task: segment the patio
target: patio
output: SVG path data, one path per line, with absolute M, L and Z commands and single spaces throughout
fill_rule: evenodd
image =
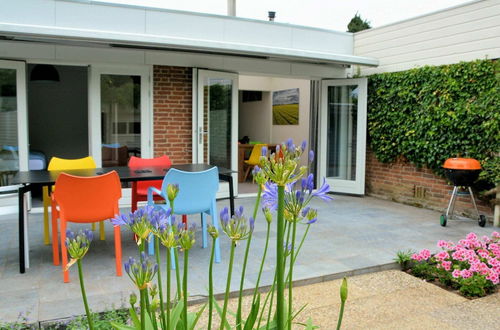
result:
M 494 229 L 489 224 L 484 228 L 477 227 L 477 221 L 465 220 L 452 221 L 446 229 L 439 225 L 439 213 L 370 197 L 335 196 L 334 201 L 328 204 L 321 201 L 313 201 L 313 205 L 319 208 L 319 221 L 311 227 L 309 236 L 295 266 L 295 278 L 299 284 L 308 284 L 380 270 L 395 268 L 393 258 L 398 250 L 427 248 L 437 251 L 436 242 L 440 239 L 459 240 L 472 230 L 479 235 L 490 234 Z M 30 241 L 30 267 L 25 274 L 19 274 L 17 240 L 17 214 L 0 215 L 4 236 L 0 243 L 0 291 L 3 295 L 0 305 L 0 321 L 15 321 L 21 313 L 31 322 L 62 318 L 84 313 L 76 267 L 71 268 L 70 283 L 64 285 L 59 267 L 53 266 L 51 247 L 42 244 L 42 213 L 31 213 L 29 233 Z M 134 289 L 126 274 L 121 278 L 115 276 L 112 226 L 107 224 L 107 241 L 95 240 L 83 263 L 90 308 L 96 312 L 128 304 L 128 295 Z M 198 227 L 196 247 L 190 252 L 190 292 L 193 299 L 201 298 L 207 294 L 207 271 L 210 251 L 201 248 L 201 229 Z M 248 289 L 253 287 L 265 241 L 265 222 L 260 214 L 256 222 L 245 285 Z M 227 238 L 221 237 L 222 262 L 214 266 L 216 294 L 223 292 L 226 278 L 229 244 Z M 122 229 L 122 242 L 124 259 L 138 254 L 129 231 Z M 271 248 L 263 274 L 262 285 L 270 285 L 274 272 L 274 256 Z M 237 290 L 241 266 L 237 261 L 243 259 L 244 244 L 236 248 L 235 265 L 232 290 Z M 247 213 L 252 209 L 255 198 L 241 198 L 236 200 L 236 206 L 243 205 Z M 198 217 L 192 216 L 189 221 L 199 225 Z M 228 201 L 218 201 L 219 209 L 227 205 Z

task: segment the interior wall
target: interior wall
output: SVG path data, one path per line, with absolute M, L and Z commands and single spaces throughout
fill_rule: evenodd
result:
M 64 158 L 78 158 L 88 156 L 89 152 L 88 141 L 88 92 L 87 67 L 77 66 L 61 66 L 56 66 L 60 78 L 60 82 L 33 82 L 28 80 L 28 104 L 29 138 L 30 150 L 43 152 L 48 162 L 52 156 Z M 28 68 L 28 78 L 34 65 L 30 64 Z
M 239 140 L 244 136 L 248 136 L 251 141 L 256 141 L 267 142 L 271 141 L 271 117 L 268 115 L 271 108 L 271 92 L 262 91 L 262 98 L 260 101 L 242 102 L 242 91 L 240 91 L 239 100 Z

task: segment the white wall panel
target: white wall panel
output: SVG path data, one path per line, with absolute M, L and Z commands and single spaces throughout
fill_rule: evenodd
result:
M 380 63 L 377 68 L 370 68 L 362 67 L 361 74 L 366 75 L 381 72 L 399 71 L 425 65 L 441 65 L 486 58 L 500 58 L 500 0 L 484 0 L 470 3 L 412 19 L 382 27 L 363 31 L 354 35 L 354 54 L 358 56 L 376 57 Z
M 86 29 L 96 29 L 106 31 L 116 31 L 134 33 L 145 33 L 145 9 L 138 9 L 122 7 L 116 7 L 104 5 L 92 5 L 81 3 L 62 1 L 56 1 L 56 26 Z
M 225 22 L 224 37 L 224 41 L 239 43 L 247 43 L 257 45 L 263 45 L 277 47 L 292 48 L 292 30 L 290 26 L 282 25 L 274 25 L 268 22 L 259 23 L 261 22 L 244 21 L 228 20 Z
M 42 0 L 0 0 L 0 22 L 21 24 L 42 25 L 53 25 L 55 22 L 55 5 L 54 1 Z
M 334 32 L 332 31 L 309 29 L 292 29 L 292 47 L 302 49 L 314 49 L 318 51 L 345 54 L 351 54 L 353 47 L 353 35 L 349 33 Z

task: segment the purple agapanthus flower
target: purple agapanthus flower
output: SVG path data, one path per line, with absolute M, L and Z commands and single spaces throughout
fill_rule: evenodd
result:
M 303 152 L 306 148 L 307 146 L 307 142 L 308 141 L 304 140 L 301 145 L 301 149 Z
M 289 139 L 285 142 L 286 147 L 288 151 L 293 151 L 295 150 L 295 146 L 292 139 L 291 138 Z
M 267 157 L 267 155 L 268 151 L 267 146 L 263 146 L 261 150 L 261 156 L 266 157 Z
M 264 191 L 262 195 L 262 206 L 267 207 L 269 210 L 274 211 L 277 209 L 278 195 L 277 185 L 271 182 L 267 182 L 264 187 Z
M 327 193 L 330 191 L 330 186 L 326 183 L 326 179 L 324 178 L 322 186 L 319 189 L 312 193 L 312 196 L 317 197 L 325 201 L 329 201 L 334 199 Z
M 229 215 L 229 211 L 227 207 L 226 207 L 222 209 L 220 213 L 220 221 L 225 225 L 227 225 L 229 221 L 230 217 Z
M 312 150 L 310 150 L 308 156 L 308 160 L 310 163 L 314 161 L 315 155 L 314 151 Z

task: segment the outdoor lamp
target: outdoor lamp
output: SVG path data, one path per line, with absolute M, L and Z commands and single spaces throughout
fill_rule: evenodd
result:
M 53 65 L 42 64 L 39 64 L 35 65 L 31 72 L 30 77 L 30 81 L 47 82 L 59 82 L 60 80 L 59 74 L 57 70 Z

